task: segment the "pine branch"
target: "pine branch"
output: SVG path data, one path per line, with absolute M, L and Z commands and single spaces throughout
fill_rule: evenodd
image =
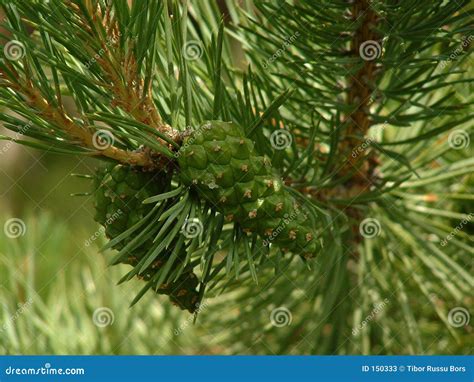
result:
M 132 40 L 126 41 L 128 45 L 128 53 L 124 51 L 120 45 L 124 40 L 120 41 L 121 33 L 116 16 L 111 15 L 112 7 L 107 7 L 104 12 L 97 3 L 94 10 L 89 2 L 86 15 L 81 13 L 78 5 L 69 4 L 81 21 L 78 26 L 87 30 L 92 37 L 96 38 L 101 47 L 100 52 L 105 52 L 95 60 L 102 70 L 105 80 L 103 86 L 111 91 L 113 95 L 111 105 L 120 107 L 138 121 L 144 124 L 155 128 L 175 141 L 179 140 L 179 133 L 163 122 L 152 99 L 152 82 L 150 81 L 146 84 L 139 71 L 134 45 L 136 43 Z M 89 48 L 92 57 L 97 54 Z
M 429 335 L 419 321 L 428 317 L 432 328 L 440 331 L 447 322 L 448 304 L 468 304 L 474 278 L 464 269 L 469 266 L 472 236 L 468 231 L 452 235 L 457 219 L 466 219 L 471 211 L 460 203 L 470 191 L 468 182 L 474 171 L 471 152 L 454 148 L 452 134 L 460 130 L 466 140 L 472 139 L 472 97 L 467 92 L 473 81 L 468 72 L 470 49 L 464 47 L 471 25 L 468 1 L 445 2 L 319 1 L 256 2 L 245 9 L 226 2 L 236 25 L 223 26 L 221 10 L 206 3 L 142 2 L 78 0 L 66 3 L 56 0 L 6 6 L 10 29 L 27 50 L 22 60 L 0 64 L 10 85 L 0 90 L 1 102 L 19 115 L 0 115 L 8 128 L 20 133 L 23 119 L 35 122 L 26 134 L 42 143 L 55 144 L 64 151 L 90 153 L 86 135 L 104 127 L 116 137 L 114 148 L 152 160 L 152 176 L 159 173 L 161 191 L 145 187 L 144 206 L 118 175 L 101 178 L 102 182 L 129 192 L 103 195 L 117 209 L 124 195 L 135 201 L 132 220 L 114 234 L 108 246 L 119 250 L 112 262 L 132 265 L 122 282 L 138 277 L 146 283 L 132 303 L 136 303 L 149 289 L 175 297 L 191 296 L 200 301 L 206 296 L 223 295 L 218 317 L 208 312 L 212 327 L 236 324 L 235 317 L 223 313 L 234 305 L 242 310 L 229 341 L 238 336 L 237 352 L 255 343 L 254 332 L 265 337 L 274 352 L 340 353 L 355 352 L 421 352 Z M 265 244 L 266 234 L 274 232 L 263 219 L 253 226 L 246 219 L 255 218 L 262 191 L 275 185 L 284 191 L 288 210 L 302 204 L 307 219 L 281 239 L 282 246 Z M 236 192 L 215 200 L 217 182 L 248 174 L 250 166 L 268 162 L 271 157 L 272 168 L 253 190 L 236 184 Z M 323 248 L 312 261 L 301 261 L 293 241 L 303 227 L 310 227 L 309 241 L 315 236 Z M 223 131 L 203 135 L 203 120 L 233 121 L 226 127 L 241 139 L 222 150 Z M 268 322 L 269 311 L 284 306 L 293 314 L 293 326 L 278 333 Z M 246 50 L 250 66 L 245 71 L 235 67 L 230 56 L 231 37 L 239 40 Z M 250 210 L 222 206 L 228 197 L 243 200 L 259 195 Z M 384 302 L 383 325 L 377 319 L 360 329 L 360 322 Z M 186 222 L 203 225 L 200 234 L 187 238 L 181 231 Z M 74 98 L 79 116 L 68 115 L 62 105 L 65 96 Z M 378 234 L 368 238 L 362 223 L 368 219 Z M 375 42 L 373 57 L 363 57 L 365 42 Z M 229 160 L 231 170 L 220 162 L 216 152 Z M 157 172 L 171 161 L 173 172 Z M 279 134 L 286 136 L 284 147 L 277 147 Z M 126 166 L 132 179 L 143 176 Z M 188 46 L 196 50 L 198 58 L 189 55 Z M 269 217 L 282 208 L 278 202 Z M 440 244 L 451 234 L 449 246 Z M 250 162 L 239 166 L 242 157 Z M 224 219 L 240 215 L 241 220 Z M 26 26 L 36 30 L 31 36 Z M 289 256 L 285 246 L 293 246 Z M 451 66 L 442 65 L 449 57 Z
M 30 80 L 26 79 L 24 83 L 19 80 L 20 77 L 13 67 L 9 65 L 9 72 L 0 71 L 3 78 L 2 85 L 4 88 L 12 90 L 24 96 L 25 104 L 35 110 L 36 115 L 40 117 L 60 131 L 65 133 L 66 137 L 75 144 L 90 150 L 92 155 L 100 155 L 125 163 L 147 167 L 151 167 L 153 164 L 152 159 L 145 153 L 132 152 L 123 150 L 110 145 L 106 145 L 99 151 L 100 142 L 98 142 L 99 137 L 95 136 L 91 130 L 74 122 L 72 118 L 68 116 L 62 104 L 55 107 L 48 102 Z M 8 76 L 10 72 L 14 75 L 15 80 Z M 56 134 L 53 128 L 51 133 Z
M 106 6 L 69 2 L 64 4 L 54 3 L 52 19 L 45 23 L 32 5 L 24 4 L 22 11 L 25 16 L 22 21 L 17 18 L 15 8 L 10 5 L 3 6 L 10 21 L 11 32 L 23 41 L 14 42 L 22 55 L 19 59 L 7 57 L 0 69 L 3 77 L 2 85 L 7 91 L 4 96 L 11 96 L 12 90 L 18 99 L 26 98 L 24 103 L 16 102 L 14 110 L 25 117 L 37 109 L 41 111 L 35 118 L 41 117 L 40 125 L 20 132 L 55 145 L 57 151 L 61 151 L 60 146 L 76 146 L 78 153 L 110 158 L 120 162 L 152 169 L 167 166 L 173 156 L 172 151 L 180 140 L 178 132 L 162 121 L 151 97 L 151 81 L 144 87 L 145 81 L 139 73 L 132 41 L 120 41 L 121 34 L 116 11 L 112 17 L 111 6 Z M 106 130 L 98 130 L 93 121 L 96 117 L 88 114 L 93 102 L 104 110 L 122 110 L 143 126 L 149 136 L 141 138 L 152 150 L 130 150 L 118 139 L 130 139 L 123 130 L 111 126 Z M 60 74 L 74 97 L 81 117 L 70 117 L 65 110 L 63 103 L 65 92 L 60 83 Z M 73 34 L 71 27 L 81 31 L 78 36 L 83 41 L 87 54 L 78 49 L 77 38 L 68 40 L 64 37 Z M 46 79 L 45 71 L 40 66 L 39 60 L 50 66 L 53 87 Z M 41 38 L 41 43 L 33 36 L 27 35 L 26 26 L 37 29 Z M 82 60 L 88 72 L 79 71 L 74 65 L 69 64 L 75 60 Z M 42 123 L 53 128 L 57 135 L 46 135 Z M 70 18 L 72 25 L 65 23 L 64 15 Z M 9 125 L 13 130 L 19 132 L 20 126 Z M 107 105 L 99 98 L 109 98 Z M 63 25 L 65 30 L 58 30 L 58 25 Z M 4 116 L 5 120 L 12 121 L 12 117 Z M 124 44 L 130 48 L 124 51 Z M 129 125 L 127 130 L 135 129 Z M 55 138 L 64 137 L 62 141 Z M 65 46 L 69 51 L 64 51 Z
M 377 63 L 374 58 L 365 56 L 362 66 L 353 76 L 351 69 L 348 81 L 347 104 L 351 108 L 349 113 L 342 118 L 349 120 L 347 126 L 341 134 L 339 152 L 341 156 L 348 158 L 340 172 L 342 177 L 349 172 L 354 174 L 344 183 L 350 190 L 346 198 L 354 197 L 367 190 L 374 184 L 372 180 L 378 161 L 374 153 L 365 151 L 362 155 L 352 155 L 353 151 L 364 141 L 373 122 L 371 118 L 370 111 L 371 96 L 373 92 L 373 88 L 377 81 Z M 351 13 L 353 22 L 360 25 L 353 34 L 350 47 L 350 55 L 355 56 L 366 55 L 364 49 L 372 49 L 371 54 L 381 54 L 376 50 L 381 48 L 379 44 L 380 36 L 377 27 L 379 17 L 368 0 L 358 0 L 353 2 Z M 353 168 L 358 169 L 355 173 Z

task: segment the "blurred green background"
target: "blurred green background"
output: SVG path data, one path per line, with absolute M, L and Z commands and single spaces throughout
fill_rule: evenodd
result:
M 0 226 L 0 354 L 243 354 L 279 354 L 275 333 L 248 333 L 254 340 L 252 347 L 236 342 L 234 333 L 247 330 L 245 322 L 238 319 L 240 313 L 247 309 L 220 298 L 205 302 L 204 310 L 194 323 L 194 316 L 181 312 L 168 302 L 167 297 L 147 293 L 139 304 L 129 309 L 130 303 L 141 288 L 140 281 L 134 280 L 118 286 L 117 282 L 126 271 L 126 266 L 106 266 L 111 253 L 98 253 L 105 240 L 93 218 L 93 207 L 89 196 L 73 196 L 69 194 L 91 190 L 90 180 L 73 177 L 72 173 L 90 174 L 98 163 L 93 160 L 47 154 L 0 141 L 1 207 Z M 420 323 L 422 329 L 436 339 L 428 348 L 430 354 L 463 354 L 469 347 L 470 335 L 454 338 L 439 332 L 443 327 L 441 322 L 427 320 Z M 6 236 L 5 225 L 11 218 L 20 219 L 24 224 L 23 234 L 16 238 Z M 222 316 L 232 317 L 233 326 L 224 326 L 217 322 L 206 319 L 208 312 L 222 311 Z M 301 355 L 301 349 L 295 346 L 285 353 Z M 86 241 L 97 236 L 89 246 Z M 267 311 L 251 313 L 260 316 Z M 428 310 L 424 313 L 429 317 L 433 312 Z
M 248 308 L 219 298 L 206 303 L 206 310 L 194 321 L 194 316 L 181 312 L 170 304 L 167 297 L 147 293 L 139 304 L 129 309 L 130 303 L 142 286 L 138 280 L 117 286 L 118 281 L 126 271 L 126 266 L 106 266 L 111 253 L 98 253 L 105 241 L 93 219 L 92 201 L 89 196 L 70 197 L 70 193 L 87 192 L 91 187 L 90 181 L 70 175 L 74 173 L 92 174 L 98 162 L 84 157 L 63 156 L 41 152 L 0 140 L 0 354 L 271 354 L 284 351 L 291 354 L 304 353 L 297 347 L 280 344 L 274 332 L 253 332 L 239 315 L 242 311 L 252 317 L 267 316 L 267 306 L 261 307 L 261 311 L 249 313 Z M 438 354 L 466 354 L 472 347 L 473 332 L 470 326 L 456 338 L 450 335 L 431 307 L 414 301 L 410 301 L 419 311 L 421 331 L 434 341 L 426 345 L 427 352 Z M 24 226 L 23 234 L 16 238 L 8 237 L 4 228 L 11 219 L 19 219 Z M 207 307 L 232 319 L 233 326 L 219 326 L 219 322 L 206 320 Z M 245 331 L 254 342 L 252 348 L 235 341 Z M 331 337 L 331 327 L 322 329 L 324 337 Z M 466 87 L 460 91 L 468 98 L 471 90 Z M 409 335 L 401 322 L 400 332 Z M 400 353 L 413 352 L 400 346 Z M 295 339 L 300 328 L 292 328 Z M 9 135 L 1 126 L 0 134 Z M 89 246 L 86 241 L 97 236 Z M 392 305 L 389 309 L 398 310 L 398 306 Z M 436 299 L 436 305 L 445 303 Z M 374 354 L 382 350 L 373 348 Z M 453 221 L 453 228 L 459 222 Z
M 90 174 L 97 164 L 95 160 L 47 154 L 1 141 L 0 146 L 0 202 L 2 206 L 0 216 L 0 354 L 177 354 L 224 353 L 223 349 L 197 346 L 196 332 L 200 324 L 192 325 L 193 316 L 184 314 L 169 304 L 159 304 L 167 298 L 147 293 L 143 302 L 130 309 L 129 304 L 140 289 L 140 282 L 135 281 L 117 287 L 116 283 L 124 273 L 125 267 L 107 267 L 107 255 L 98 251 L 105 241 L 94 220 L 91 199 L 87 196 L 69 196 L 73 193 L 90 191 L 90 180 L 70 176 L 74 173 Z M 9 219 L 20 219 L 24 226 L 19 237 L 9 237 L 6 230 Z M 97 234 L 98 238 L 89 245 L 85 242 Z

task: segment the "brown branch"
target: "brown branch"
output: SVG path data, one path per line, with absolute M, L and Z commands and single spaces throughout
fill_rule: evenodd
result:
M 49 123 L 58 127 L 65 132 L 69 139 L 80 142 L 80 146 L 91 150 L 91 155 L 98 156 L 104 156 L 118 161 L 122 163 L 150 168 L 156 167 L 156 164 L 150 156 L 145 152 L 132 152 L 118 148 L 112 145 L 108 145 L 103 148 L 98 149 L 93 130 L 81 126 L 73 121 L 66 113 L 63 107 L 58 108 L 52 105 L 46 100 L 38 89 L 34 87 L 31 81 L 20 82 L 18 74 L 12 66 L 8 67 L 13 73 L 17 75 L 16 80 L 10 82 L 8 76 L 5 72 L 0 71 L 2 79 L 1 86 L 11 89 L 23 95 L 30 107 L 34 108 L 43 119 Z
M 90 54 L 91 60 L 98 63 L 102 69 L 105 80 L 99 84 L 109 90 L 112 95 L 114 105 L 120 107 L 138 121 L 153 128 L 177 142 L 182 138 L 179 132 L 163 122 L 153 101 L 151 81 L 144 90 L 144 82 L 139 73 L 135 57 L 130 48 L 125 56 L 119 45 L 120 32 L 118 24 L 109 8 L 102 11 L 98 3 L 87 0 L 85 6 L 92 19 L 85 17 L 77 5 L 70 1 L 65 2 L 79 18 L 81 27 L 98 41 L 100 48 L 97 53 L 88 43 L 83 46 Z M 169 159 L 161 154 L 146 148 L 139 151 L 129 151 L 118 148 L 112 144 L 99 148 L 96 141 L 99 137 L 94 136 L 95 129 L 75 122 L 67 113 L 62 105 L 61 96 L 56 90 L 56 100 L 58 105 L 52 103 L 29 79 L 33 77 L 26 62 L 24 67 L 26 80 L 21 81 L 13 66 L 7 64 L 14 78 L 8 78 L 7 73 L 2 73 L 4 81 L 1 86 L 7 87 L 22 95 L 29 106 L 39 111 L 39 115 L 47 122 L 64 132 L 73 143 L 81 147 L 92 150 L 90 155 L 101 155 L 125 163 L 143 167 L 150 171 L 170 165 Z M 164 140 L 151 133 L 152 137 L 172 151 L 174 147 Z M 102 27 L 106 32 L 105 38 L 94 31 Z
M 348 117 L 348 126 L 344 133 L 345 137 L 338 148 L 347 161 L 340 172 L 341 176 L 354 173 L 346 184 L 348 195 L 356 195 L 372 185 L 371 180 L 375 167 L 378 163 L 377 158 L 367 151 L 353 155 L 353 150 L 361 144 L 373 123 L 370 117 L 371 96 L 377 75 L 377 60 L 364 60 L 363 65 L 356 74 L 350 76 L 348 85 L 347 104 L 355 107 Z M 379 37 L 374 29 L 379 17 L 367 0 L 355 0 L 352 7 L 352 15 L 354 20 L 360 22 L 360 27 L 355 31 L 350 47 L 352 56 L 360 56 L 359 50 L 362 44 L 370 40 L 377 41 Z
M 347 104 L 357 106 L 350 116 L 352 123 L 348 126 L 347 134 L 364 135 L 366 134 L 372 122 L 369 117 L 369 107 L 372 90 L 371 86 L 375 79 L 376 64 L 376 60 L 365 60 L 361 69 L 353 76 L 349 80 L 349 92 L 347 98 Z M 378 37 L 374 29 L 378 17 L 376 12 L 372 8 L 367 0 L 356 0 L 353 5 L 352 15 L 354 19 L 363 18 L 361 25 L 357 30 L 351 42 L 351 52 L 355 55 L 359 55 L 359 48 L 365 42 L 371 40 L 377 40 Z
M 371 94 L 378 75 L 378 66 L 377 59 L 371 60 L 363 60 L 366 57 L 361 57 L 360 48 L 363 43 L 370 40 L 377 41 L 380 37 L 375 30 L 375 25 L 379 20 L 379 16 L 370 5 L 369 0 L 354 0 L 351 11 L 353 20 L 360 25 L 355 31 L 350 46 L 350 55 L 354 57 L 360 57 L 363 61 L 362 67 L 348 78 L 348 88 L 346 103 L 352 107 L 352 112 L 345 116 L 343 123 L 347 123 L 347 127 L 342 132 L 341 142 L 338 147 L 338 157 L 342 157 L 342 162 L 337 163 L 338 168 L 333 169 L 335 178 L 343 178 L 348 179 L 336 187 L 321 189 L 309 189 L 305 191 L 317 200 L 334 201 L 336 207 L 343 209 L 346 214 L 354 219 L 355 224 L 353 228 L 355 241 L 358 241 L 358 222 L 361 218 L 360 211 L 350 206 L 351 200 L 369 191 L 374 183 L 379 158 L 370 149 L 357 150 L 364 143 L 366 135 L 373 123 L 370 117 Z
M 174 141 L 179 142 L 181 136 L 178 131 L 167 124 L 163 122 L 153 101 L 151 81 L 144 89 L 145 83 L 138 70 L 136 59 L 133 54 L 132 41 L 129 42 L 129 46 L 128 53 L 124 56 L 115 56 L 123 53 L 119 47 L 120 32 L 117 22 L 113 17 L 109 8 L 103 13 L 98 5 L 94 10 L 89 6 L 89 12 L 91 13 L 93 22 L 100 24 L 106 31 L 107 41 L 100 40 L 102 54 L 96 60 L 108 81 L 103 85 L 110 90 L 113 97 L 112 105 L 119 107 L 140 122 L 147 125 L 168 136 Z M 92 28 L 88 25 L 89 21 L 82 15 L 77 7 L 73 7 L 73 9 L 83 22 L 85 30 L 92 34 Z M 159 142 L 171 149 L 173 148 L 162 139 L 158 139 Z M 91 51 L 92 56 L 96 55 L 96 52 Z
M 28 95 L 30 105 L 37 109 L 41 110 L 40 114 L 44 119 L 53 124 L 60 127 L 72 138 L 80 141 L 82 146 L 96 152 L 94 155 L 101 155 L 118 161 L 122 163 L 146 167 L 153 167 L 154 164 L 151 158 L 144 152 L 134 152 L 123 150 L 111 145 L 98 150 L 94 141 L 94 136 L 90 129 L 87 129 L 75 123 L 71 118 L 48 103 L 36 89 L 31 88 Z

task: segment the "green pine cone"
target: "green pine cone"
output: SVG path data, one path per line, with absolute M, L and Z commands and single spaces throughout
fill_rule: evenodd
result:
M 130 166 L 118 164 L 104 167 L 98 170 L 95 177 L 95 220 L 99 223 L 104 226 L 106 236 L 111 240 L 133 226 L 147 215 L 154 206 L 141 203 L 147 198 L 165 192 L 170 184 L 170 177 L 161 173 L 142 172 Z M 141 247 L 134 250 L 133 256 L 138 256 L 145 250 L 150 247 L 151 243 L 142 243 Z M 112 247 L 118 250 L 122 249 L 129 241 L 125 240 Z
M 109 239 L 113 239 L 134 225 L 148 214 L 154 205 L 141 203 L 147 198 L 165 192 L 169 187 L 171 179 L 169 175 L 162 173 L 143 172 L 130 166 L 118 164 L 104 167 L 98 170 L 95 177 L 95 220 L 105 228 L 105 234 Z M 197 290 L 198 280 L 192 270 L 185 270 L 181 276 L 175 281 L 165 284 L 158 288 L 157 293 L 168 295 L 172 303 L 193 313 L 197 308 L 197 304 L 199 297 Z M 152 238 L 133 249 L 122 263 L 136 266 L 147 253 L 153 244 Z M 169 249 L 162 254 L 138 277 L 148 282 L 165 263 L 170 255 L 173 245 Z M 117 250 L 122 250 L 132 239 L 125 239 L 112 247 Z M 172 265 L 176 266 L 180 264 L 179 259 Z
M 199 283 L 196 275 L 191 271 L 183 273 L 176 281 L 162 285 L 156 293 L 168 295 L 172 303 L 183 310 L 187 310 L 191 313 L 193 313 L 198 309 L 199 295 L 197 288 Z
M 227 217 L 227 221 L 235 221 L 247 232 L 256 232 L 268 243 L 274 243 L 284 250 L 288 250 L 306 257 L 312 257 L 319 248 L 316 232 L 305 214 L 298 205 L 294 197 L 284 188 L 281 180 L 273 171 L 269 158 L 257 154 L 252 141 L 246 137 L 243 129 L 235 124 L 211 120 L 185 139 L 179 152 L 178 161 L 181 171 L 181 178 L 184 184 L 195 187 L 200 195 Z

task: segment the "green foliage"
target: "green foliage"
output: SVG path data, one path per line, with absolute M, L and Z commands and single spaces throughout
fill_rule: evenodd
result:
M 130 310 L 128 303 L 140 289 L 140 282 L 136 281 L 117 287 L 116 282 L 126 266 L 107 268 L 107 260 L 96 252 L 104 242 L 102 235 L 94 237 L 97 241 L 81 249 L 72 263 L 69 257 L 78 250 L 72 243 L 88 234 L 84 232 L 73 232 L 50 215 L 43 214 L 37 217 L 24 218 L 28 234 L 17 239 L 0 240 L 0 271 L 2 275 L 0 294 L 0 354 L 157 354 L 192 353 L 200 351 L 196 343 L 199 337 L 188 314 L 184 314 L 168 303 L 156 304 L 156 295 L 150 294 L 142 303 Z M 204 341 L 200 345 L 201 349 L 211 351 Z M 58 261 L 58 257 L 65 258 L 64 265 Z
M 185 184 L 196 189 L 200 198 L 208 201 L 210 205 L 223 214 L 228 222 L 235 222 L 246 234 L 258 234 L 263 240 L 263 245 L 276 244 L 283 250 L 301 254 L 303 258 L 311 258 L 319 250 L 317 240 L 318 234 L 314 227 L 314 221 L 318 220 L 317 212 L 306 202 L 307 212 L 302 211 L 296 198 L 285 188 L 283 183 L 274 173 L 269 159 L 256 153 L 253 142 L 245 136 L 244 130 L 233 124 L 216 121 L 209 121 L 196 132 L 185 140 L 179 154 L 180 176 Z M 263 251 L 261 247 L 246 247 L 246 253 Z M 253 235 L 253 242 L 258 239 Z M 304 198 L 300 194 L 298 199 Z
M 157 212 L 157 208 L 149 204 L 144 204 L 143 201 L 154 195 L 162 193 L 170 188 L 170 175 L 163 172 L 159 173 L 140 172 L 137 168 L 120 165 L 110 166 L 98 170 L 95 176 L 95 199 L 96 221 L 103 226 L 106 236 L 111 239 L 109 247 L 119 250 L 112 263 L 114 265 L 121 263 L 132 265 L 135 270 L 129 273 L 123 280 L 128 280 L 132 276 L 136 276 L 148 282 L 145 291 L 152 286 L 157 293 L 169 295 L 172 302 L 180 307 L 194 313 L 198 306 L 199 296 L 196 290 L 198 279 L 190 269 L 183 271 L 182 266 L 185 261 L 185 257 L 180 251 L 181 247 L 176 243 L 170 243 L 171 249 L 165 250 L 166 246 L 156 240 L 153 236 L 159 237 L 163 227 L 158 224 L 150 225 L 141 232 L 137 231 L 145 225 L 152 215 Z M 167 283 L 154 285 L 153 281 L 160 280 L 160 268 L 167 268 L 174 270 L 179 267 L 179 276 Z M 153 262 L 149 261 L 151 255 Z
M 473 234 L 463 228 L 472 218 L 472 180 L 474 168 L 472 141 L 472 75 L 468 72 L 472 38 L 472 11 L 467 0 L 454 2 L 374 1 L 324 1 L 246 2 L 244 7 L 227 0 L 228 20 L 214 2 L 134 1 L 130 8 L 125 1 L 9 2 L 3 5 L 12 37 L 24 46 L 24 56 L 17 60 L 5 57 L 1 63 L 0 104 L 14 112 L 0 114 L 6 128 L 33 139 L 17 139 L 20 143 L 68 154 L 85 154 L 150 168 L 167 168 L 175 174 L 168 189 L 143 201 L 152 206 L 150 214 L 111 240 L 106 247 L 125 245 L 113 261 L 121 263 L 128 249 L 141 243 L 133 236 L 140 231 L 140 238 L 154 238 L 151 248 L 122 280 L 128 280 L 145 271 L 159 256 L 169 256 L 165 266 L 159 268 L 133 302 L 141 298 L 146 290 L 179 280 L 183 273 L 193 268 L 199 278 L 199 299 L 220 295 L 217 305 L 201 315 L 222 337 L 234 352 L 347 354 L 362 353 L 443 353 L 468 351 L 469 326 L 456 328 L 449 313 L 471 303 Z M 251 141 L 258 155 L 270 157 L 274 173 L 283 179 L 287 191 L 299 200 L 312 217 L 309 229 L 318 231 L 322 247 L 315 259 L 305 264 L 296 256 L 286 256 L 274 246 L 266 248 L 238 225 L 225 223 L 222 211 L 182 182 L 177 164 L 183 137 L 192 136 L 204 120 L 232 121 Z M 238 42 L 243 46 L 249 67 L 241 71 L 231 48 Z M 292 325 L 272 325 L 269 316 L 284 306 Z M 91 137 L 100 132 L 113 138 L 108 147 L 98 149 Z M 198 235 L 185 236 L 181 228 L 196 220 L 204 227 Z M 449 332 L 444 349 L 435 338 L 440 331 Z M 289 139 L 283 148 L 272 144 L 282 133 Z M 63 107 L 66 98 L 74 102 L 74 116 Z

